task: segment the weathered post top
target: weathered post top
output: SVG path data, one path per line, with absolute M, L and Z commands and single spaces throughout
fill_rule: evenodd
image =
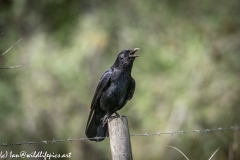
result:
M 120 117 L 113 117 L 109 118 L 108 123 L 109 134 L 110 140 L 110 145 L 111 149 L 112 157 L 113 160 L 132 160 L 132 151 L 131 147 L 130 136 L 128 126 L 127 116 L 122 116 Z

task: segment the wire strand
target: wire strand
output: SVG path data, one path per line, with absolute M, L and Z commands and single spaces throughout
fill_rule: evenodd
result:
M 218 131 L 233 131 L 240 130 L 240 127 L 238 126 L 231 126 L 233 127 L 224 128 L 220 127 L 218 128 L 210 129 L 192 130 L 185 130 L 177 131 L 159 132 L 152 133 L 134 134 L 129 135 L 133 137 L 148 136 L 152 136 L 169 135 L 185 134 L 188 133 L 206 133 Z M 27 142 L 9 143 L 4 143 L 0 144 L 0 146 L 8 147 L 9 146 L 17 146 L 26 145 L 43 144 L 51 144 L 63 142 L 83 141 L 88 140 L 96 139 L 97 140 L 103 138 L 110 138 L 108 137 L 95 137 L 93 138 L 80 138 L 74 139 L 70 138 L 62 140 L 54 140 L 56 139 L 50 140 L 44 140 L 37 142 Z

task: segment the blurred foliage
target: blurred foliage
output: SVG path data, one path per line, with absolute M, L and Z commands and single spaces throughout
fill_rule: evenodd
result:
M 4 33 L 0 40 L 0 54 L 6 50 L 20 38 L 24 39 L 0 60 L 0 67 L 22 64 L 22 69 L 0 70 L 0 104 L 1 108 L 0 117 L 1 126 L 0 141 L 10 143 L 72 138 L 85 137 L 84 131 L 91 101 L 97 84 L 102 73 L 111 66 L 119 52 L 124 49 L 138 47 L 142 49 L 138 53 L 142 56 L 135 61 L 132 75 L 136 79 L 137 87 L 134 97 L 119 113 L 129 118 L 130 133 L 150 133 L 160 131 L 173 131 L 224 127 L 228 127 L 240 124 L 240 82 L 240 62 L 240 1 L 235 0 L 225 1 L 221 0 L 183 1 L 164 0 L 134 1 L 82 1 L 52 0 L 48 1 L 12 0 L 0 0 L 0 32 Z M 190 159 L 208 159 L 218 147 L 222 146 L 215 156 L 218 160 L 228 159 L 232 142 L 239 143 L 239 139 L 234 138 L 234 132 L 216 132 L 207 134 L 187 134 L 171 136 L 151 137 L 132 137 L 131 141 L 134 159 L 185 159 L 177 151 L 163 146 L 170 145 L 181 150 Z M 19 152 L 23 150 L 29 153 L 33 151 L 45 151 L 57 153 L 72 153 L 72 159 L 111 159 L 109 140 L 107 139 L 100 143 L 85 141 L 44 145 L 21 146 L 1 148 L 1 151 L 7 151 Z M 240 149 L 234 151 L 240 158 Z

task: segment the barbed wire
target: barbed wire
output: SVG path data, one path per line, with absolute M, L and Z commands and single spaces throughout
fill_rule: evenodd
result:
M 224 128 L 220 127 L 218 128 L 210 129 L 192 130 L 185 130 L 177 131 L 159 132 L 152 133 L 134 134 L 129 135 L 133 137 L 144 136 L 152 136 L 169 135 L 181 134 L 192 133 L 207 133 L 217 131 L 233 131 L 240 130 L 240 127 L 238 126 L 231 126 L 233 127 Z M 63 140 L 54 140 L 56 139 L 50 140 L 44 140 L 37 142 L 23 142 L 13 143 L 7 144 L 9 143 L 4 143 L 0 144 L 0 146 L 8 147 L 9 146 L 18 146 L 25 145 L 42 144 L 51 144 L 63 142 L 64 142 L 83 141 L 88 140 L 96 139 L 97 140 L 104 138 L 110 138 L 108 137 L 96 137 L 92 138 L 80 138 L 74 139 L 70 138 Z
M 213 129 L 209 129 L 193 130 L 186 130 L 176 131 L 160 132 L 150 133 L 138 134 L 130 135 L 133 136 L 160 136 L 162 134 L 167 134 L 171 135 L 178 134 L 195 133 L 193 132 L 198 133 L 204 133 L 216 131 L 227 131 L 232 130 L 232 131 L 236 130 L 240 130 L 240 127 L 236 126 L 231 126 L 233 127 L 223 128 L 221 127 Z

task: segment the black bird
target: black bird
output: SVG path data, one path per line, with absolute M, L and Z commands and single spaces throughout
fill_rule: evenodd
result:
M 118 56 L 114 64 L 107 70 L 103 74 L 99 82 L 96 90 L 91 104 L 91 108 L 86 128 L 85 133 L 88 138 L 105 137 L 107 133 L 107 126 L 106 124 L 109 117 L 114 113 L 118 116 L 120 115 L 116 111 L 121 109 L 133 96 L 135 89 L 135 80 L 132 78 L 131 73 L 133 63 L 136 57 L 139 57 L 134 53 L 140 49 L 139 48 L 135 48 L 131 50 L 123 50 Z M 90 139 L 90 140 L 99 142 L 105 139 L 103 138 L 96 139 Z

